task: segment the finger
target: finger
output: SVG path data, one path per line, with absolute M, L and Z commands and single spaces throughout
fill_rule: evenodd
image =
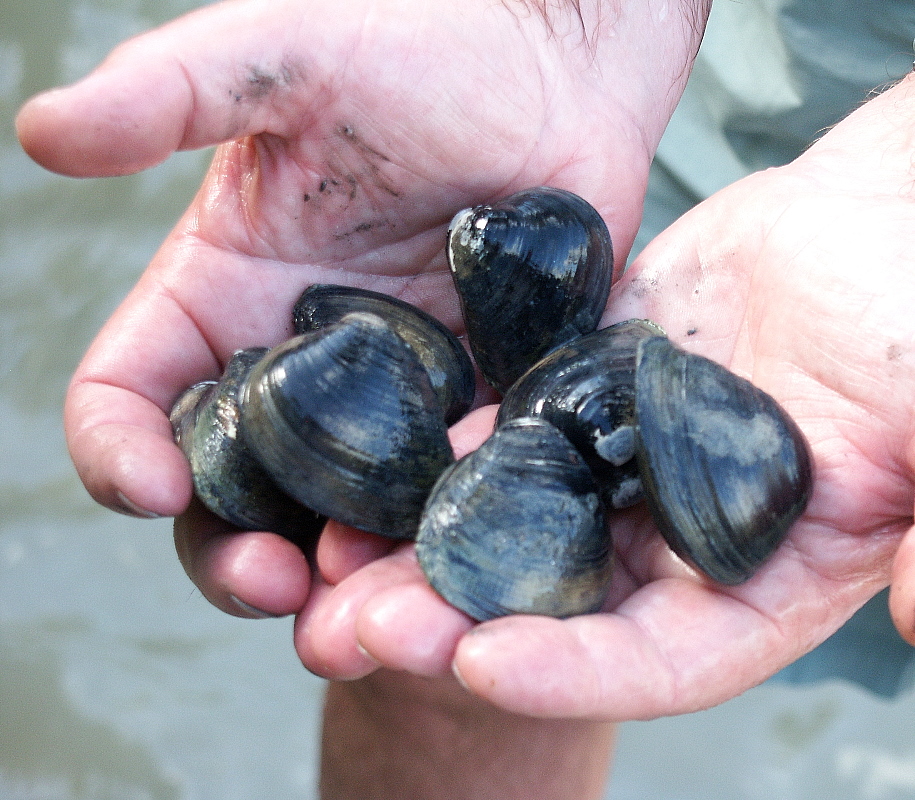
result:
M 354 572 L 391 552 L 398 545 L 395 540 L 349 527 L 331 519 L 326 525 L 318 544 L 317 553 L 317 565 L 323 580 L 332 586 L 337 585 Z
M 315 674 L 331 679 L 348 680 L 363 677 L 378 668 L 379 662 L 361 647 L 356 632 L 356 620 L 367 601 L 381 590 L 409 582 L 414 574 L 410 565 L 409 546 L 405 544 L 391 554 L 364 567 L 333 587 L 321 579 L 314 587 L 308 603 L 296 620 L 294 643 L 302 663 Z
M 73 176 L 106 176 L 133 173 L 160 162 L 176 150 L 199 148 L 267 130 L 272 124 L 280 135 L 285 124 L 304 126 L 302 98 L 322 92 L 323 85 L 312 66 L 285 59 L 291 37 L 299 30 L 304 11 L 279 4 L 216 3 L 120 45 L 91 75 L 74 85 L 39 95 L 27 103 L 18 114 L 17 129 L 22 145 L 33 159 L 49 169 Z M 311 20 L 316 30 L 330 31 L 324 42 L 336 43 L 344 38 L 335 23 L 351 16 L 335 12 L 325 20 Z M 298 99 L 287 117 L 275 112 L 294 89 Z M 323 40 L 315 33 L 309 45 L 319 48 Z M 309 9 L 311 19 L 322 10 Z
M 86 354 L 69 387 L 63 414 L 68 444 L 76 469 L 95 501 L 116 510 L 137 509 L 146 515 L 175 515 L 185 510 L 192 494 L 188 462 L 173 441 L 171 427 L 166 413 L 181 391 L 196 381 L 219 376 L 219 364 L 193 322 L 175 302 L 163 294 L 147 274 L 111 318 Z
M 763 572 L 735 593 L 723 593 L 710 584 L 684 579 L 662 579 L 643 587 L 615 611 L 560 620 L 537 617 L 507 617 L 472 628 L 459 644 L 452 668 L 469 690 L 510 711 L 542 717 L 581 717 L 621 721 L 687 713 L 711 707 L 753 687 L 822 641 L 880 587 L 872 582 L 831 588 L 840 599 L 810 589 L 811 575 L 794 565 L 782 573 L 793 580 L 767 581 Z
M 140 396 L 111 386 L 98 386 L 92 394 L 76 390 L 69 393 L 65 416 L 68 420 L 68 444 L 75 466 L 88 492 L 98 503 L 120 513 L 147 518 L 178 515 L 187 508 L 192 492 L 190 468 L 186 458 L 173 442 L 171 427 L 163 411 Z M 107 405 L 104 422 L 94 412 Z M 118 418 L 119 408 L 124 414 Z
M 404 555 L 405 559 L 410 556 L 409 563 L 404 563 L 399 584 L 376 593 L 365 602 L 356 621 L 356 635 L 362 649 L 385 667 L 427 677 L 434 677 L 448 674 L 457 645 L 463 635 L 475 625 L 474 621 L 450 605 L 430 587 L 415 559 L 415 551 L 411 547 Z
M 210 514 L 196 500 L 185 513 L 176 518 L 174 529 L 175 547 L 185 571 L 204 596 L 215 606 L 229 614 L 251 618 L 284 616 L 296 613 L 306 604 L 311 583 L 310 567 L 302 551 L 289 541 L 273 533 L 241 531 Z
M 456 459 L 459 459 L 478 448 L 493 432 L 498 409 L 498 405 L 486 405 L 471 412 L 456 423 L 449 430 L 449 438 Z
M 915 645 L 915 528 L 911 528 L 902 539 L 894 559 L 892 568 L 889 604 L 891 615 L 899 633 L 908 643 Z
M 719 648 L 709 647 L 707 633 L 689 646 L 683 641 L 677 650 L 659 634 L 665 629 L 674 630 L 685 624 L 685 632 L 694 633 L 702 613 L 709 610 L 710 600 L 702 596 L 704 590 L 694 584 L 659 581 L 640 591 L 643 601 L 653 606 L 649 612 L 630 616 L 623 612 L 582 616 L 563 621 L 540 617 L 509 617 L 486 623 L 470 631 L 459 644 L 454 662 L 455 674 L 471 691 L 514 712 L 550 717 L 595 717 L 617 720 L 646 718 L 689 711 L 715 703 L 712 697 L 699 698 L 697 687 L 685 694 L 688 677 L 679 672 L 688 667 L 698 679 L 702 669 L 709 672 L 706 692 L 725 698 L 735 677 L 709 663 L 709 654 L 723 655 Z M 730 666 L 743 672 L 744 667 L 738 660 Z

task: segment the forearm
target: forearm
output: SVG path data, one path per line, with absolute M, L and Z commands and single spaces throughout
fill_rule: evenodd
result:
M 612 751 L 614 730 L 612 724 L 585 721 L 543 720 L 509 714 L 471 696 L 452 680 L 419 678 L 381 670 L 359 681 L 331 683 L 328 689 L 324 721 L 321 766 L 321 796 L 323 800 L 388 800 L 393 797 L 409 800 L 471 800 L 587 800 L 602 796 Z

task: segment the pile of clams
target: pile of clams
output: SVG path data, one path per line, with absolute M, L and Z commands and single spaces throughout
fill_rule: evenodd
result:
M 199 384 L 186 391 L 170 413 L 175 437 L 191 463 L 196 495 L 211 511 L 240 527 L 274 531 L 297 541 L 317 535 L 327 516 L 355 527 L 395 538 L 414 539 L 426 496 L 441 473 L 454 459 L 447 435 L 447 424 L 465 414 L 472 402 L 475 385 L 473 366 L 459 341 L 443 325 L 415 307 L 384 295 L 348 287 L 316 285 L 305 291 L 294 308 L 295 337 L 270 350 L 258 349 L 236 352 L 220 382 Z M 310 517 L 313 524 L 303 528 L 303 508 Z
M 259 348 L 235 353 L 221 380 L 192 386 L 176 403 L 171 416 L 175 437 L 191 463 L 196 495 L 213 512 L 242 528 L 272 530 L 302 544 L 315 541 L 326 517 L 385 536 L 416 540 L 417 559 L 435 591 L 477 621 L 517 612 L 563 617 L 598 611 L 606 599 L 614 564 L 608 515 L 644 499 L 665 540 L 677 554 L 716 581 L 732 585 L 747 580 L 779 544 L 805 507 L 812 489 L 812 462 L 807 443 L 797 426 L 770 396 L 716 363 L 676 347 L 656 324 L 639 319 L 596 330 L 607 301 L 614 267 L 610 235 L 596 210 L 569 191 L 540 187 L 457 214 L 448 232 L 448 259 L 466 322 L 468 344 L 483 378 L 503 395 L 494 433 L 478 450 L 455 462 L 446 428 L 469 410 L 474 400 L 475 370 L 461 342 L 434 318 L 399 300 L 369 291 L 320 284 L 306 289 L 292 312 L 297 336 L 270 350 Z

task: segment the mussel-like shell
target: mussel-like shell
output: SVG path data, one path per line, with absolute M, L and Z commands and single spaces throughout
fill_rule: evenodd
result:
M 425 369 L 411 348 L 378 315 L 352 312 L 335 324 L 294 338 L 274 348 L 254 367 L 242 388 L 240 401 L 244 434 L 265 468 L 288 494 L 311 508 L 353 527 L 397 538 L 414 538 L 425 499 L 438 476 L 454 460 L 442 411 Z
M 497 426 L 511 419 L 526 416 L 542 417 L 560 429 L 579 450 L 595 474 L 606 504 L 614 508 L 624 508 L 639 502 L 643 496 L 635 452 L 635 370 L 637 345 L 643 339 L 664 334 L 660 327 L 645 320 L 629 320 L 595 332 L 574 340 L 552 351 L 525 373 L 506 393 L 499 410 Z
M 255 458 L 239 429 L 238 393 L 240 384 L 253 366 L 267 351 L 266 347 L 237 351 L 230 360 L 221 379 L 197 384 L 181 395 L 172 410 L 170 417 L 176 441 L 190 462 L 195 494 L 208 509 L 220 517 L 242 528 L 275 532 L 306 548 L 312 546 L 326 521 L 316 513 L 295 501 L 279 489 Z
M 428 500 L 416 544 L 417 558 L 432 587 L 453 605 L 479 621 L 511 613 L 529 613 L 563 617 L 598 611 L 607 595 L 612 567 L 612 548 L 596 484 L 578 450 L 554 427 L 543 419 L 517 419 L 501 427 L 477 450 L 467 455 L 442 475 Z
M 448 241 L 449 263 L 462 306 L 470 346 L 483 377 L 503 394 L 521 374 L 554 347 L 596 329 L 608 296 L 613 272 L 612 245 L 608 229 L 597 211 L 580 197 L 564 190 L 542 187 L 519 192 L 495 204 L 475 207 L 459 212 L 451 222 Z
M 448 424 L 455 422 L 469 410 L 474 399 L 475 379 L 473 364 L 457 337 L 439 321 L 425 312 L 397 298 L 368 290 L 328 284 L 316 284 L 307 289 L 300 297 L 293 310 L 293 324 L 297 333 L 302 334 L 339 321 L 346 314 L 358 311 L 373 313 L 383 318 L 413 349 L 426 368 L 433 387 L 438 395 Z
M 805 439 L 795 423 L 771 396 L 712 361 L 677 348 L 665 338 L 651 338 L 640 342 L 636 373 L 636 421 L 639 439 L 638 458 L 648 503 L 656 524 L 672 549 L 718 582 L 733 585 L 746 581 L 781 542 L 793 522 L 803 512 L 812 490 L 812 459 Z

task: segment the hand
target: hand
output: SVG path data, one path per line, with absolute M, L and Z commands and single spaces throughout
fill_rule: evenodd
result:
M 431 5 L 417 0 L 331 4 L 303 0 L 239 0 L 210 6 L 119 47 L 99 69 L 78 84 L 37 97 L 24 106 L 16 123 L 23 146 L 49 169 L 80 176 L 120 175 L 153 165 L 177 150 L 221 144 L 199 194 L 136 287 L 96 339 L 73 379 L 66 405 L 66 432 L 75 465 L 93 498 L 114 509 L 148 516 L 184 513 L 192 496 L 188 465 L 172 440 L 166 413 L 181 389 L 218 374 L 235 348 L 276 343 L 291 335 L 290 308 L 301 290 L 315 281 L 358 284 L 406 298 L 460 330 L 459 312 L 442 253 L 446 223 L 459 208 L 544 182 L 569 188 L 587 197 L 603 213 L 613 233 L 621 266 L 636 232 L 650 158 L 684 85 L 704 24 L 707 0 L 682 3 L 682 14 L 656 19 L 639 3 L 611 15 L 608 3 L 582 2 L 542 11 L 518 1 Z M 309 594 L 310 572 L 297 550 L 276 535 L 238 534 L 198 513 L 178 522 L 178 547 L 188 571 L 211 601 L 230 613 L 248 614 L 249 605 L 273 615 L 297 612 Z
M 915 391 L 915 284 L 911 248 L 915 235 L 913 123 L 915 119 L 915 77 L 910 77 L 852 114 L 793 164 L 753 175 L 702 203 L 654 241 L 615 288 L 606 322 L 645 316 L 662 324 L 677 343 L 731 367 L 777 398 L 808 435 L 815 458 L 816 484 L 808 509 L 774 557 L 746 584 L 731 588 L 711 584 L 675 558 L 664 545 L 642 509 L 620 515 L 613 524 L 619 565 L 607 612 L 562 621 L 517 615 L 475 626 L 426 587 L 409 547 L 352 572 L 340 568 L 355 549 L 341 532 L 329 530 L 317 559 L 331 581 L 297 629 L 298 652 L 315 667 L 350 677 L 377 664 L 427 675 L 443 673 L 452 665 L 472 692 L 510 711 L 548 717 L 631 719 L 689 712 L 722 702 L 753 686 L 825 639 L 888 581 L 897 548 L 892 607 L 898 627 L 915 642 L 915 533 L 913 529 L 913 395 Z

